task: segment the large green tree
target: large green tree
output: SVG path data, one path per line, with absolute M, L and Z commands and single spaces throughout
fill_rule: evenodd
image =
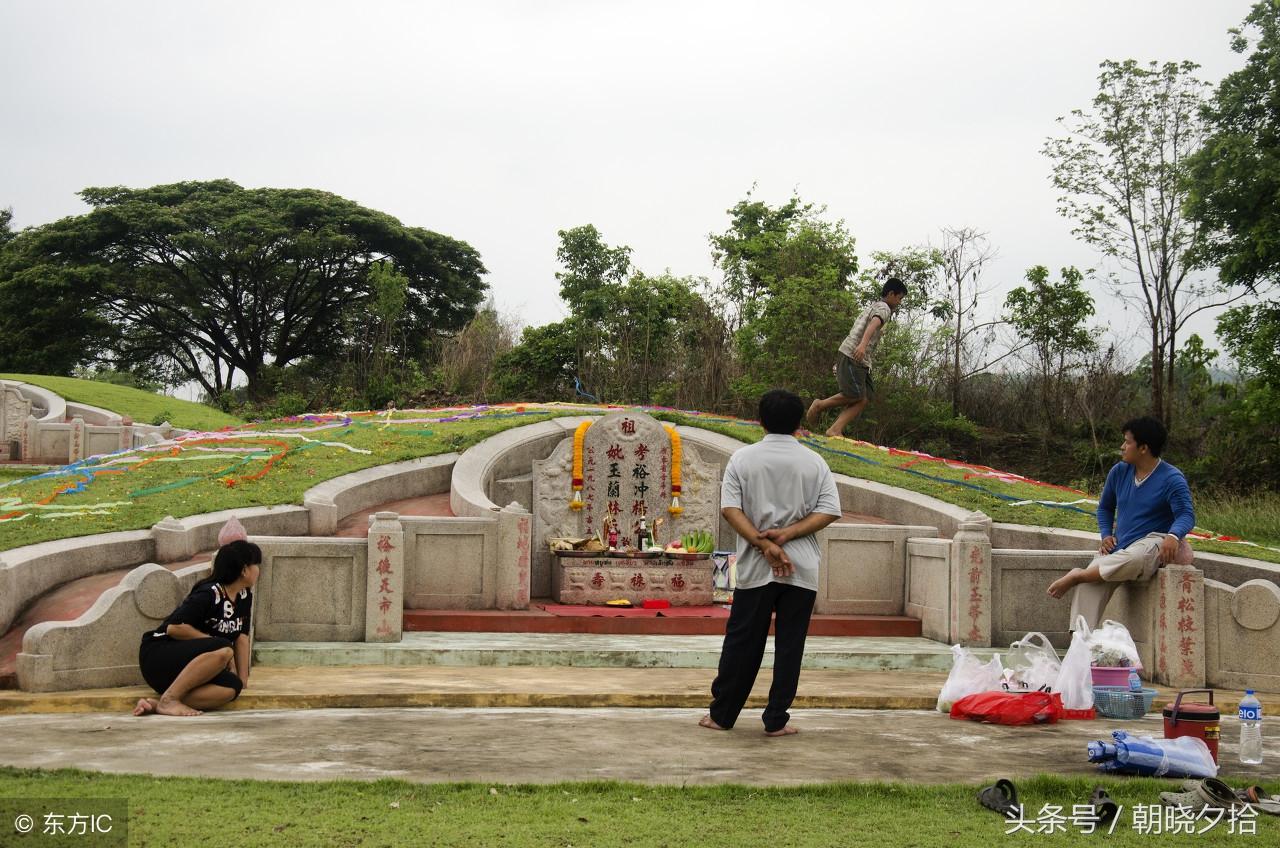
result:
M 557 273 L 561 295 L 571 314 L 563 322 L 525 331 L 519 344 L 504 356 L 499 365 L 512 373 L 500 382 L 507 395 L 521 387 L 535 397 L 577 397 L 580 390 L 608 402 L 647 402 L 675 397 L 679 365 L 686 356 L 686 318 L 698 312 L 699 297 L 695 291 L 695 281 L 666 274 L 650 277 L 632 266 L 629 246 L 610 246 L 592 224 L 559 231 L 560 246 L 556 254 L 563 270 Z
M 713 260 L 722 271 L 722 280 L 715 293 L 724 307 L 732 330 L 748 325 L 758 318 L 781 284 L 790 277 L 826 281 L 838 287 L 848 288 L 858 267 L 854 240 L 842 222 L 825 220 L 825 207 L 806 202 L 794 195 L 785 203 L 776 207 L 755 199 L 750 194 L 728 210 L 731 226 L 723 233 L 710 235 Z
M 27 256 L 26 241 L 11 229 L 12 209 L 0 210 L 0 371 L 70 376 L 76 367 L 94 360 L 96 351 L 109 346 L 115 335 L 110 326 L 99 317 L 93 304 L 83 298 L 83 273 L 69 272 L 42 279 L 28 272 L 36 262 Z
M 1073 267 L 1063 268 L 1060 282 L 1050 282 L 1048 268 L 1039 265 L 1027 270 L 1026 277 L 1029 285 L 1015 288 L 1008 295 L 1005 303 L 1009 321 L 1033 352 L 1037 369 L 1046 428 L 1051 432 L 1057 429 L 1067 420 L 1064 389 L 1068 373 L 1083 355 L 1095 350 L 1097 346 L 1084 324 L 1095 312 L 1093 299 L 1082 287 L 1083 274 Z
M 1187 214 L 1203 225 L 1205 237 L 1199 246 L 1198 257 L 1219 267 L 1224 280 L 1253 286 L 1280 278 L 1280 195 L 1280 0 L 1266 0 L 1255 4 L 1240 29 L 1232 30 L 1232 49 L 1239 54 L 1253 47 L 1243 68 L 1225 76 L 1202 112 L 1208 131 L 1202 149 L 1188 160 Z
M 1239 29 L 1232 30 L 1232 50 L 1248 56 L 1244 67 L 1223 78 L 1204 112 L 1209 132 L 1202 150 L 1190 160 L 1187 213 L 1203 225 L 1206 236 L 1200 244 L 1199 259 L 1218 266 L 1224 279 L 1263 294 L 1280 280 L 1280 122 L 1280 0 L 1264 0 L 1255 4 Z M 1273 300 L 1242 305 L 1227 311 L 1219 320 L 1218 333 L 1250 381 L 1243 400 L 1245 407 L 1275 413 L 1275 398 L 1280 396 L 1280 302 Z
M 362 315 L 379 322 L 380 341 L 399 340 L 398 356 L 419 356 L 436 337 L 465 325 L 484 295 L 483 266 L 476 250 L 463 242 L 423 229 L 406 226 L 392 217 L 327 192 L 305 189 L 245 189 L 228 180 L 155 186 L 147 189 L 89 188 L 80 193 L 93 211 L 21 233 L 11 246 L 21 245 L 0 290 L 63 291 L 109 323 L 119 334 L 114 358 L 123 364 L 169 359 L 213 396 L 225 392 L 242 374 L 252 396 L 261 392 L 264 373 L 303 360 L 321 361 L 342 355 L 361 340 Z M 387 288 L 372 269 L 384 267 L 407 280 L 395 329 L 386 329 Z
M 741 410 L 750 410 L 762 390 L 782 385 L 804 395 L 829 395 L 833 388 L 831 369 L 839 345 L 857 317 L 858 303 L 853 280 L 858 268 L 854 239 L 842 221 L 827 220 L 824 207 L 806 203 L 796 196 L 776 208 L 749 196 L 728 210 L 730 229 L 710 237 L 714 260 L 722 272 L 722 281 L 713 292 L 713 305 L 725 316 L 728 328 L 734 333 L 738 374 L 733 382 Z
M 1201 233 L 1197 222 L 1185 214 L 1188 162 L 1201 146 L 1206 133 L 1201 114 L 1205 84 L 1194 76 L 1198 66 L 1190 62 L 1143 65 L 1132 60 L 1103 62 L 1091 111 L 1077 110 L 1061 120 L 1069 134 L 1048 140 L 1042 152 L 1052 161 L 1052 182 L 1060 190 L 1059 213 L 1075 222 L 1073 233 L 1097 249 L 1113 267 L 1110 277 L 1117 295 L 1137 305 L 1149 332 L 1151 405 L 1153 414 L 1171 424 L 1174 365 L 1179 332 L 1194 314 L 1238 299 L 1240 292 L 1224 293 L 1214 276 L 1197 273 L 1191 254 Z

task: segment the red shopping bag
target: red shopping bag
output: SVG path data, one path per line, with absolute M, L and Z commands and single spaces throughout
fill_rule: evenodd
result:
M 1056 723 L 1063 712 L 1061 694 L 1040 691 L 1026 692 L 1011 692 L 991 691 L 968 695 L 956 701 L 952 706 L 950 713 L 951 718 L 972 720 L 1007 725 L 1023 725 Z

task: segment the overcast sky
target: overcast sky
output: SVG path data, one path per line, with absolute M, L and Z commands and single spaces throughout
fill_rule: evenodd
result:
M 984 228 L 1000 255 L 987 277 L 1007 292 L 1031 265 L 1096 267 L 1099 259 L 1056 213 L 1048 161 L 1038 152 L 1061 114 L 1089 105 L 1102 59 L 1194 60 L 1212 83 L 1244 62 L 1228 49 L 1227 28 L 1239 25 L 1251 4 L 1245 0 L 1075 0 L 1071 2 L 640 2 L 204 2 L 0 2 L 0 207 L 11 206 L 20 227 L 86 211 L 75 193 L 86 186 L 135 186 L 226 177 L 246 186 L 321 188 L 470 243 L 480 251 L 498 307 L 530 325 L 562 317 L 556 278 L 557 230 L 592 222 L 610 244 L 628 244 L 645 272 L 714 276 L 706 235 L 727 228 L 727 210 L 757 184 L 757 198 L 780 204 L 794 191 L 846 221 L 864 261 L 871 251 L 939 240 L 942 225 Z M 1093 286 L 1103 314 L 1120 336 L 1140 326 L 1101 286 Z

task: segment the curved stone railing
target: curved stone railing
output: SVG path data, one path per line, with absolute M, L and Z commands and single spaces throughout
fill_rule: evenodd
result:
M 518 471 L 527 474 L 533 460 L 545 458 L 561 440 L 571 435 L 581 421 L 596 418 L 600 416 L 581 416 L 557 418 L 504 431 L 485 440 L 467 450 L 457 461 L 450 486 L 450 508 L 457 517 L 484 517 L 501 508 L 490 497 L 489 492 L 493 484 L 501 475 Z
M 114 426 L 121 425 L 124 417 L 111 411 L 86 404 L 70 401 L 66 401 L 66 415 L 69 419 L 78 417 L 84 420 L 86 424 L 98 426 Z
M 149 628 L 155 627 L 168 616 L 196 582 L 211 571 L 207 563 L 190 566 L 175 573 L 152 562 L 133 570 L 116 586 L 103 593 L 90 609 L 73 621 L 48 621 L 34 625 L 24 636 L 22 652 L 17 656 L 17 673 L 25 691 L 55 691 L 135 685 L 143 683 L 138 663 L 138 649 L 142 634 Z
M 30 400 L 32 404 L 31 414 L 39 423 L 62 423 L 66 418 L 67 406 L 63 398 L 50 390 L 31 384 L 15 381 L 5 381 L 23 396 Z
M 31 601 L 55 587 L 79 578 L 140 564 L 155 559 L 155 544 L 150 530 L 136 530 L 45 542 L 0 552 L 0 633 L 7 632 L 17 616 Z
M 393 501 L 447 492 L 460 456 L 456 453 L 448 453 L 364 469 L 320 483 L 304 492 L 303 505 L 310 513 L 310 534 L 318 536 L 333 534 L 342 520 L 353 513 Z
M 261 535 L 306 535 L 308 523 L 306 509 L 294 506 L 247 508 L 210 513 L 178 519 L 166 518 L 150 529 L 103 534 L 45 542 L 0 552 L 0 633 L 7 632 L 22 609 L 39 596 L 63 584 L 81 578 L 157 560 L 164 562 L 181 561 L 199 552 L 216 548 L 217 531 L 232 516 L 237 517 L 250 533 Z

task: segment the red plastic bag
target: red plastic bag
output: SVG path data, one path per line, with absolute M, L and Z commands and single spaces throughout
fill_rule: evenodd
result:
M 1005 692 L 993 691 L 973 694 L 959 699 L 951 706 L 950 717 L 956 719 L 966 719 L 1006 725 L 1023 725 L 1057 723 L 1063 710 L 1061 694 L 1038 691 L 1030 692 Z

